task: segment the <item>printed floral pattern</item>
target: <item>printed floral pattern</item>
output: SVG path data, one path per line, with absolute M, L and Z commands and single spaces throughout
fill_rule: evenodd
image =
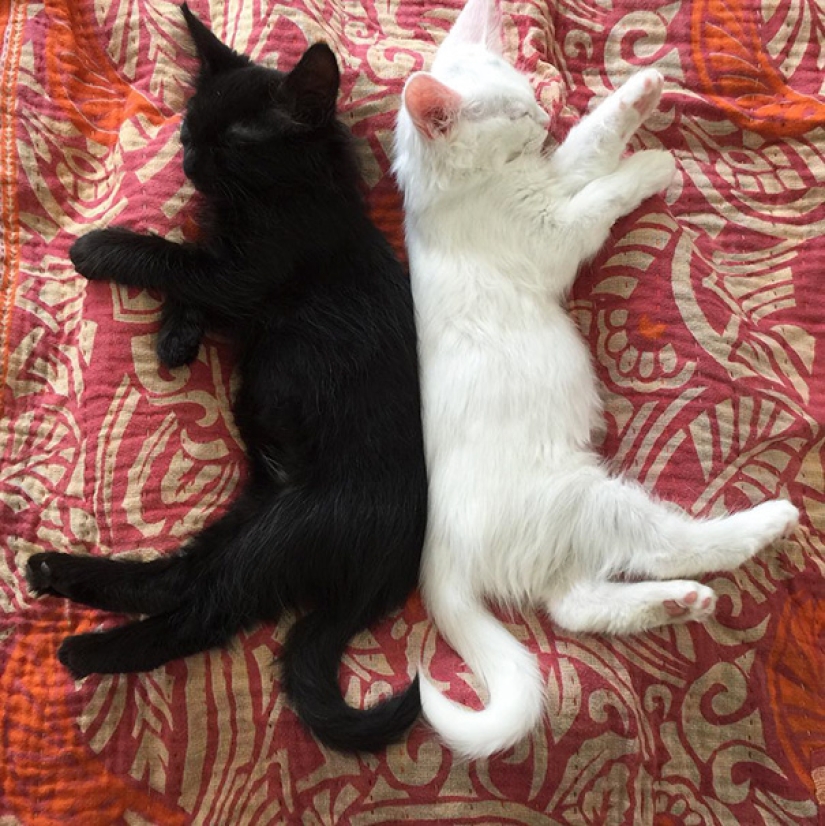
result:
M 663 104 L 635 140 L 635 148 L 667 147 L 678 157 L 677 181 L 614 228 L 612 240 L 581 276 L 570 301 L 603 382 L 607 416 L 601 443 L 606 459 L 663 496 L 697 514 L 714 514 L 777 496 L 788 496 L 805 511 L 796 535 L 737 571 L 708 578 L 721 597 L 714 620 L 618 640 L 562 634 L 542 615 L 503 616 L 514 633 L 539 654 L 548 685 L 547 724 L 510 752 L 475 764 L 456 763 L 423 724 L 380 756 L 339 755 L 320 746 L 301 728 L 280 691 L 276 661 L 286 626 L 256 628 L 229 646 L 144 674 L 71 680 L 54 655 L 63 636 L 118 621 L 95 611 L 29 596 L 20 569 L 35 549 L 147 557 L 170 551 L 231 499 L 244 476 L 242 453 L 229 411 L 233 367 L 224 343 L 211 337 L 192 367 L 168 372 L 153 355 L 160 296 L 80 279 L 67 261 L 69 244 L 92 226 L 122 223 L 174 237 L 192 236 L 192 190 L 182 174 L 177 131 L 195 60 L 176 5 L 170 0 L 11 0 L 0 7 L 0 383 L 3 390 L 0 456 L 0 821 L 4 824 L 388 824 L 392 823 L 589 824 L 815 824 L 825 810 L 825 478 L 822 272 L 825 265 L 825 112 L 822 79 L 825 18 L 821 4 L 780 0 L 681 0 L 657 3 L 502 0 L 508 54 L 531 73 L 559 138 L 575 119 L 639 68 L 656 66 L 668 79 Z M 273 66 L 288 67 L 316 38 L 329 40 L 343 64 L 341 111 L 357 137 L 373 214 L 403 255 L 400 199 L 390 176 L 393 122 L 404 77 L 427 64 L 461 4 L 456 0 L 321 0 L 193 0 L 191 4 L 228 43 Z M 420 660 L 452 697 L 478 707 L 478 687 L 430 624 L 416 596 L 404 609 L 352 642 L 340 675 L 350 703 L 367 703 L 406 684 Z

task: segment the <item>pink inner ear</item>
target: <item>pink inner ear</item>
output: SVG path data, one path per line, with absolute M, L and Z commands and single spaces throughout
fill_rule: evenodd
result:
M 412 76 L 407 83 L 404 92 L 404 104 L 416 128 L 429 138 L 448 134 L 454 123 L 461 104 L 461 96 L 456 92 L 437 80 L 430 74 L 421 72 Z
M 456 44 L 481 44 L 494 53 L 501 55 L 503 51 L 502 23 L 500 9 L 496 0 L 468 0 L 454 24 L 445 43 Z

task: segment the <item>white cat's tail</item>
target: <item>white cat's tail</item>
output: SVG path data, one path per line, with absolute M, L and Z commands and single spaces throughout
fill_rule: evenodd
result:
M 421 675 L 420 689 L 423 712 L 428 721 L 449 748 L 463 758 L 481 758 L 511 746 L 530 733 L 541 719 L 544 705 L 543 682 L 536 658 L 523 646 L 490 614 L 480 605 L 466 602 L 457 594 L 453 594 L 455 602 L 444 610 L 429 608 L 438 628 L 471 669 L 485 684 L 489 694 L 487 705 L 480 711 L 471 710 L 444 697 L 433 684 Z

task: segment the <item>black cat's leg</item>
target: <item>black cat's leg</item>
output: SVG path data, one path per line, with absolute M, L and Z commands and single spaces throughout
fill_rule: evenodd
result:
M 64 597 L 76 602 L 104 610 L 126 613 L 154 614 L 171 610 L 179 604 L 186 594 L 188 575 L 183 558 L 179 556 L 166 557 L 145 562 L 116 560 L 87 556 L 78 556 L 56 552 L 49 552 L 32 555 L 27 562 L 26 575 L 30 588 L 34 593 Z
M 173 368 L 191 363 L 197 356 L 205 328 L 205 319 L 202 311 L 197 308 L 185 305 L 168 297 L 163 306 L 160 326 L 156 347 L 159 360 L 168 367 Z
M 238 272 L 225 262 L 220 262 L 200 247 L 190 243 L 176 243 L 155 235 L 137 233 L 124 228 L 113 227 L 95 230 L 79 238 L 71 247 L 70 257 L 78 273 L 91 280 L 110 280 L 129 286 L 161 290 L 178 303 L 215 317 L 228 319 L 248 316 L 257 307 L 261 296 L 250 284 L 240 283 Z
M 59 659 L 77 679 L 93 673 L 122 673 L 150 671 L 170 661 L 223 645 L 250 620 L 235 613 L 222 613 L 198 604 L 185 604 L 178 610 L 131 623 L 109 631 L 88 633 L 69 637 L 62 644 L 58 652 Z
M 70 250 L 70 257 L 77 271 L 89 280 L 110 280 L 134 287 L 166 289 L 174 280 L 205 276 L 210 264 L 209 256 L 193 244 L 178 244 L 156 235 L 139 233 L 120 227 L 92 230 L 75 241 Z
M 26 574 L 30 587 L 35 593 L 61 596 L 99 609 L 124 613 L 158 614 L 172 610 L 182 602 L 196 585 L 196 579 L 203 576 L 214 563 L 220 566 L 221 553 L 242 531 L 258 506 L 249 494 L 243 494 L 226 513 L 189 540 L 181 553 L 146 562 L 118 560 L 53 552 L 35 554 L 28 559 Z

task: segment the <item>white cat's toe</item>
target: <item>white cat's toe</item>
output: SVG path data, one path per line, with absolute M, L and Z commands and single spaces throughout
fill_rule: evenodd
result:
M 662 601 L 662 606 L 667 616 L 669 622 L 703 621 L 714 613 L 716 602 L 716 596 L 713 590 L 699 583 L 691 582 L 674 582 L 669 584 L 672 595 Z
M 654 69 L 646 69 L 633 76 L 622 86 L 620 94 L 623 102 L 633 107 L 643 121 L 654 109 L 660 100 L 664 86 L 664 79 L 660 72 Z

